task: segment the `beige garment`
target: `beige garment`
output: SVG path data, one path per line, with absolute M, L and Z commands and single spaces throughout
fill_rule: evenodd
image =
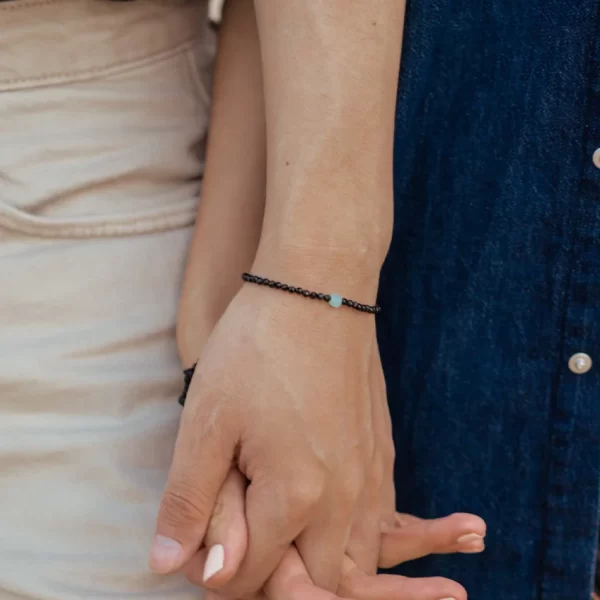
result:
M 167 473 L 180 412 L 177 399 L 182 383 L 174 336 L 176 304 L 200 186 L 209 103 L 209 77 L 214 39 L 206 24 L 206 3 L 176 0 L 119 2 L 103 0 L 17 0 L 0 4 L 0 600 L 145 599 L 188 600 L 202 595 L 181 577 L 161 578 L 148 572 L 147 559 L 157 508 Z

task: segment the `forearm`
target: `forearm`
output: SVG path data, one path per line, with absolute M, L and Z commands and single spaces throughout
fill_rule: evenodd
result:
M 330 2 L 310 0 L 256 0 L 265 89 L 268 159 L 267 206 L 257 265 L 282 273 L 288 270 L 310 271 L 310 276 L 302 276 L 305 284 L 337 283 L 351 287 L 350 278 L 357 278 L 356 290 L 374 296 L 379 271 L 389 245 L 392 225 L 392 165 L 394 114 L 404 14 L 404 0 L 339 0 Z
M 241 285 L 240 273 L 249 268 L 256 253 L 264 211 L 266 162 L 264 106 L 259 48 L 253 0 L 230 0 L 227 5 L 219 37 L 219 47 L 213 87 L 213 104 L 202 194 L 194 237 L 189 253 L 178 323 L 178 343 L 182 360 L 186 366 L 198 359 L 198 349 Z

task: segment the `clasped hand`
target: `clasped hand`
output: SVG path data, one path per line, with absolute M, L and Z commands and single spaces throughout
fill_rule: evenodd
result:
M 458 551 L 460 536 L 474 535 L 480 552 L 484 523 L 475 516 L 453 516 L 444 526 L 455 538 L 424 538 L 414 546 L 421 523 L 411 525 L 398 539 L 395 524 L 385 519 L 393 514 L 393 446 L 384 386 L 372 319 L 350 311 L 339 311 L 333 319 L 328 307 L 285 296 L 246 286 L 236 295 L 204 346 L 184 409 L 173 462 L 157 521 L 157 533 L 151 556 L 152 569 L 165 574 L 183 570 L 192 582 L 217 590 L 223 596 L 233 598 L 251 597 L 263 591 L 273 600 L 290 591 L 313 585 L 324 593 L 338 592 L 360 598 L 360 586 L 374 577 L 378 564 L 392 564 L 431 551 Z M 440 579 L 403 581 L 400 596 L 397 579 L 378 575 L 376 590 L 394 589 L 395 599 L 465 598 L 463 588 L 452 581 Z M 213 525 L 215 507 L 230 507 L 217 513 L 215 521 L 223 523 L 223 513 L 230 516 L 221 529 Z M 215 547 L 212 566 L 206 562 L 209 546 Z M 398 554 L 388 548 L 399 539 L 403 542 Z M 392 532 L 381 537 L 382 526 Z M 221 568 L 218 553 L 224 554 Z

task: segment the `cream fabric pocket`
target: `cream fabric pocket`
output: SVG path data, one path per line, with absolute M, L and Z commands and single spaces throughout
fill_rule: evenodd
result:
M 0 130 L 3 134 L 0 149 L 0 227 L 30 235 L 51 238 L 133 235 L 188 226 L 194 221 L 204 164 L 204 143 L 208 124 L 211 50 L 205 36 L 132 66 L 124 63 L 121 70 L 103 76 L 56 85 L 0 92 Z

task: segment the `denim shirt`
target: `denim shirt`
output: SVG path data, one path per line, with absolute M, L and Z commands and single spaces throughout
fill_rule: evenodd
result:
M 474 600 L 590 600 L 598 538 L 600 473 L 600 160 L 595 151 L 600 145 L 600 30 L 596 0 L 414 0 L 408 5 L 397 111 L 395 146 L 395 220 L 392 247 L 381 277 L 379 335 L 397 447 L 396 480 L 398 509 L 429 518 L 463 510 L 481 515 L 488 522 L 487 550 L 481 555 L 437 556 L 404 565 L 398 572 L 415 576 L 444 575 L 463 583 Z

